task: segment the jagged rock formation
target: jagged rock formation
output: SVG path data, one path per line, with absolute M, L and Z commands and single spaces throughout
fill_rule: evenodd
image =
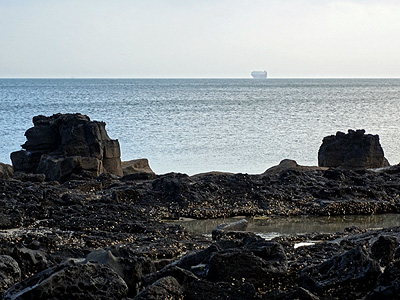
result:
M 365 134 L 365 130 L 348 130 L 348 135 L 342 132 L 338 132 L 334 135 L 325 137 L 318 153 L 318 165 L 321 167 L 336 167 L 348 169 L 358 169 L 379 168 L 389 166 L 389 161 L 384 157 L 384 153 L 379 141 L 379 135 Z
M 56 114 L 49 117 L 40 115 L 33 118 L 34 127 L 27 130 L 25 134 L 27 141 L 22 146 L 25 150 L 16 151 L 11 154 L 11 158 L 14 170 L 26 172 L 41 173 L 45 174 L 48 180 L 64 181 L 71 177 L 72 174 L 83 174 L 97 176 L 103 173 L 110 173 L 115 175 L 122 176 L 122 172 L 120 156 L 120 148 L 118 140 L 113 140 L 109 138 L 105 129 L 105 122 L 91 121 L 89 117 L 81 114 Z

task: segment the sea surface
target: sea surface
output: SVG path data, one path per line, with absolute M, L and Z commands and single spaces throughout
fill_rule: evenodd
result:
M 0 79 L 0 162 L 10 163 L 10 153 L 19 150 L 25 141 L 24 133 L 32 125 L 32 117 L 36 115 L 51 115 L 57 113 L 86 113 L 92 120 L 105 121 L 109 136 L 120 141 L 123 161 L 147 157 L 155 173 L 182 172 L 190 175 L 213 170 L 240 173 L 259 174 L 287 157 L 305 165 L 317 165 L 317 156 L 323 137 L 351 129 L 365 129 L 367 133 L 378 134 L 386 156 L 391 164 L 400 163 L 400 79 L 270 79 L 264 80 L 242 79 Z

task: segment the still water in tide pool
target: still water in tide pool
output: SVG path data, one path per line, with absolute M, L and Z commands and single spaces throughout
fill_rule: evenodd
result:
M 350 129 L 365 129 L 367 133 L 378 134 L 386 156 L 391 164 L 400 163 L 400 79 L 270 79 L 264 80 L 242 79 L 0 79 L 0 162 L 10 163 L 10 153 L 21 149 L 20 145 L 25 142 L 24 132 L 32 126 L 32 117 L 36 115 L 51 115 L 57 113 L 80 113 L 89 115 L 91 119 L 106 122 L 109 136 L 120 141 L 123 160 L 148 158 L 152 169 L 159 174 L 175 171 L 191 175 L 212 170 L 240 173 L 261 173 L 286 158 L 293 159 L 304 165 L 316 165 L 318 150 L 325 136 Z
M 400 226 L 400 214 L 384 214 L 382 215 L 374 215 L 360 216 L 356 215 L 338 216 L 306 216 L 284 217 L 247 218 L 246 219 L 249 223 L 247 230 L 260 234 L 265 238 L 269 239 L 281 235 L 292 235 L 310 233 L 328 233 L 343 232 L 344 228 L 349 228 L 355 226 L 361 229 L 373 229 Z M 183 220 L 172 222 L 171 223 L 183 225 L 188 232 L 199 234 L 209 235 L 216 226 L 223 223 L 235 222 L 242 218 L 229 218 L 229 219 Z

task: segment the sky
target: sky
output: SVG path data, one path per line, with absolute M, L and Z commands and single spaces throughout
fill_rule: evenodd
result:
M 396 0 L 182 0 L 6 0 L 0 0 L 0 78 L 183 78 L 249 78 L 252 70 L 266 70 L 271 78 L 400 78 L 400 1 Z

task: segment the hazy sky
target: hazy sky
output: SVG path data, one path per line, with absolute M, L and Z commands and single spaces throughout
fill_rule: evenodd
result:
M 267 70 L 270 77 L 278 78 L 287 77 L 400 77 L 400 1 L 392 0 L 197 0 L 0 0 L 0 77 L 109 77 L 154 78 L 169 77 L 244 78 L 249 77 L 252 70 Z

